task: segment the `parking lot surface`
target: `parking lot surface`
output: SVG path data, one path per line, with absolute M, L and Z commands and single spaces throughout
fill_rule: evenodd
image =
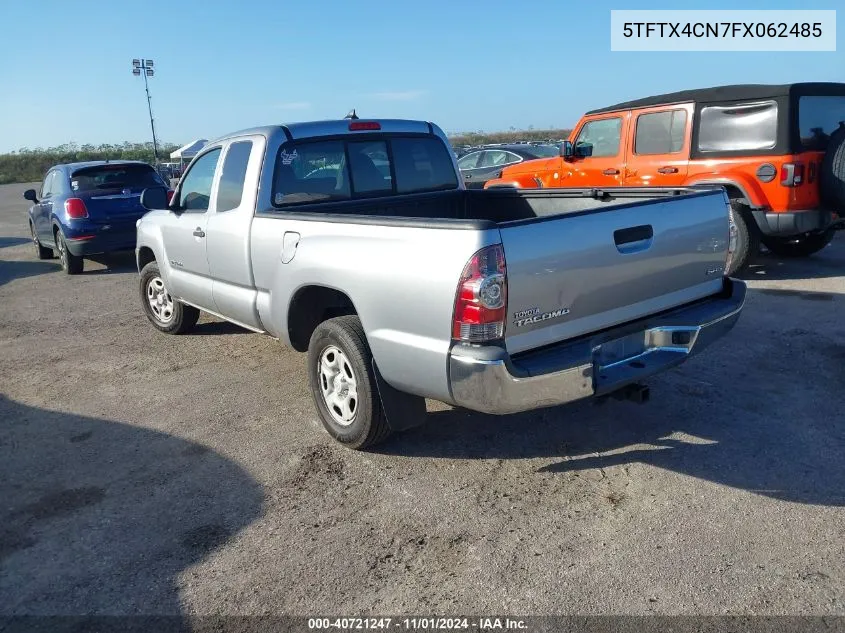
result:
M 36 261 L 29 238 L 22 185 L 0 186 L 0 581 L 0 611 L 4 614 L 480 614 L 723 614 L 845 614 L 845 325 L 845 238 L 841 234 L 819 256 L 794 262 L 761 255 L 746 276 L 751 290 L 737 329 L 696 359 L 651 381 L 650 403 L 589 403 L 500 418 L 430 404 L 428 425 L 396 437 L 373 453 L 355 453 L 336 445 L 320 427 L 310 399 L 303 356 L 268 338 L 204 316 L 193 334 L 177 337 L 158 334 L 143 316 L 132 255 L 87 261 L 84 275 L 66 277 L 56 261 Z

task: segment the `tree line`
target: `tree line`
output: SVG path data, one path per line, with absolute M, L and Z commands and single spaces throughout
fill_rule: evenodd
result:
M 40 181 L 48 169 L 55 164 L 95 160 L 138 160 L 154 164 L 153 146 L 151 142 L 141 143 L 124 142 L 120 144 L 102 144 L 98 145 L 70 143 L 50 148 L 22 148 L 17 151 L 0 155 L 0 184 Z M 567 138 L 570 131 L 565 129 L 527 130 L 517 130 L 511 127 L 510 131 L 486 133 L 482 131 L 462 133 L 450 136 L 450 141 L 454 147 L 469 145 L 473 146 L 491 143 L 505 143 L 518 141 L 561 140 Z M 158 145 L 158 156 L 164 160 L 178 147 L 170 142 Z
M 102 144 L 98 145 L 70 143 L 50 148 L 22 148 L 15 152 L 0 154 L 0 184 L 40 181 L 48 169 L 55 164 L 96 160 L 138 160 L 154 164 L 153 142 L 141 143 L 125 142 L 121 144 Z M 161 159 L 167 160 L 170 153 L 179 147 L 171 143 L 158 143 L 158 154 Z

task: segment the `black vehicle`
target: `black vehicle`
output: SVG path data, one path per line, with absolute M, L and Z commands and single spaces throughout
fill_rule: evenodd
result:
M 486 181 L 496 177 L 503 168 L 527 160 L 559 156 L 559 146 L 550 144 L 519 143 L 514 144 L 490 145 L 479 147 L 459 158 L 458 165 L 467 188 L 474 189 L 482 189 Z

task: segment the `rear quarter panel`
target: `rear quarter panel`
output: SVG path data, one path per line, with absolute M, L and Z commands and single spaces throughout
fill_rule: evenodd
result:
M 480 248 L 499 241 L 498 230 L 390 226 L 287 218 L 280 214 L 273 217 L 258 215 L 252 223 L 252 255 L 259 316 L 267 331 L 289 344 L 288 313 L 290 304 L 297 291 L 309 285 L 323 286 L 343 292 L 350 298 L 360 318 L 377 365 L 385 379 L 396 389 L 449 402 L 448 362 L 454 302 L 459 276 L 470 257 Z M 282 264 L 282 246 L 286 232 L 299 233 L 299 242 L 292 260 Z

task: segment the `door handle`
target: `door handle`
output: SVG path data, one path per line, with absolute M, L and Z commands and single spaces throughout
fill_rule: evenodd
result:
M 194 236 L 200 238 L 205 237 L 205 232 L 200 228 L 202 227 L 197 227 L 197 228 L 193 233 Z
M 678 172 L 678 168 L 674 167 L 662 167 L 657 170 L 658 173 L 663 174 L 671 174 L 676 173 Z
M 622 254 L 629 254 L 647 250 L 651 246 L 653 239 L 653 227 L 650 225 L 642 225 L 614 231 L 614 240 L 617 250 Z
M 617 169 L 606 169 L 601 172 L 605 175 L 617 175 L 621 172 Z

